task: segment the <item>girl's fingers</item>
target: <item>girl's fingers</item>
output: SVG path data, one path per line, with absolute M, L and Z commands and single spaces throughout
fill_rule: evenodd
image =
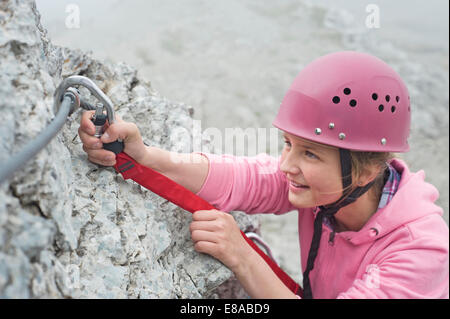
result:
M 94 135 L 95 133 L 95 127 L 91 119 L 95 112 L 96 111 L 86 111 L 84 112 L 83 113 L 81 119 L 79 131 L 83 131 L 87 133 L 87 134 Z
M 220 212 L 216 210 L 201 210 L 193 213 L 193 220 L 196 221 L 209 221 L 217 219 Z
M 83 148 L 87 153 L 88 154 L 88 158 L 91 162 L 105 166 L 111 166 L 115 165 L 115 154 L 109 151 L 101 149 L 102 150 L 92 150 L 86 149 L 84 145 Z
M 190 230 L 191 232 L 195 230 L 216 231 L 218 227 L 213 223 L 210 221 L 192 221 L 190 225 Z
M 200 241 L 195 243 L 194 248 L 197 252 L 208 254 L 213 256 L 214 253 L 217 248 L 217 244 L 212 242 L 204 241 Z
M 139 133 L 139 129 L 137 127 L 135 123 L 129 123 L 121 121 L 117 121 L 115 124 L 105 127 L 105 131 L 101 138 L 102 142 L 109 143 L 117 140 L 117 138 L 130 143 L 139 139 L 142 139 Z
M 217 243 L 218 241 L 216 234 L 213 232 L 202 230 L 195 230 L 191 232 L 191 237 L 194 242 L 204 241 L 208 242 Z
M 82 142 L 84 147 L 86 147 L 86 149 L 101 149 L 103 145 L 103 144 L 100 139 L 87 133 L 86 132 L 81 130 L 81 126 L 78 132 L 79 132 L 80 139 Z

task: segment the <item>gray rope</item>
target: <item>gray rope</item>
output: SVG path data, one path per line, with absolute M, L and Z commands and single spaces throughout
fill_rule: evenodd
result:
M 74 102 L 73 96 L 69 95 L 65 95 L 60 107 L 54 119 L 35 139 L 31 141 L 18 153 L 14 155 L 4 163 L 0 165 L 0 184 L 12 176 L 14 172 L 25 165 L 27 161 L 28 161 L 43 149 L 53 139 L 63 126 L 69 114 L 71 107 Z

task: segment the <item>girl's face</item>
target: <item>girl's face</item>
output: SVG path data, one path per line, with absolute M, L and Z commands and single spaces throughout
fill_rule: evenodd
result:
M 280 169 L 286 176 L 290 182 L 289 187 L 289 201 L 298 208 L 303 208 L 314 207 L 333 203 L 341 197 L 343 192 L 342 185 L 340 161 L 338 148 L 326 145 L 313 143 L 309 141 L 284 132 L 285 144 L 281 157 Z M 294 184 L 302 184 L 303 186 L 297 186 Z

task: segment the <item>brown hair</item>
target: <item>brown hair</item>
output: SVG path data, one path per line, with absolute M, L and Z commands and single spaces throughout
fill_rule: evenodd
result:
M 381 196 L 382 191 L 384 184 L 384 172 L 388 166 L 388 162 L 396 157 L 394 153 L 388 152 L 374 152 L 354 151 L 350 151 L 351 158 L 352 174 L 352 183 L 349 187 L 350 192 L 349 190 L 348 194 L 356 188 L 358 187 L 357 182 L 360 176 L 365 172 L 371 168 L 375 167 L 379 168 L 379 174 L 374 178 L 374 183 L 368 192 L 369 192 L 374 200 L 379 201 Z

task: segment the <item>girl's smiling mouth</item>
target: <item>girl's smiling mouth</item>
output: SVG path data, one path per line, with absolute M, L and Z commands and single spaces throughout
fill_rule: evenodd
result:
M 290 190 L 297 193 L 297 192 L 301 192 L 307 189 L 309 189 L 309 186 L 303 184 L 292 182 L 294 181 L 290 181 L 289 186 Z

